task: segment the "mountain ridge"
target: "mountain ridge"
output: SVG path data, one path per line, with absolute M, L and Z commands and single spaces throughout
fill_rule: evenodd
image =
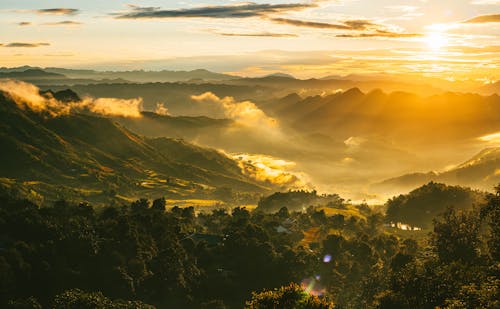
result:
M 180 140 L 165 138 L 145 138 L 130 131 L 108 118 L 89 114 L 72 114 L 53 117 L 47 114 L 22 110 L 6 96 L 0 93 L 0 112 L 1 126 L 0 141 L 3 146 L 1 162 L 2 177 L 17 179 L 24 182 L 40 181 L 80 189 L 111 189 L 126 195 L 142 194 L 146 196 L 162 195 L 179 196 L 190 194 L 194 196 L 210 195 L 214 188 L 228 186 L 244 192 L 263 192 L 269 189 L 269 184 L 260 183 L 244 174 L 236 161 L 214 150 L 196 146 Z M 144 187 L 140 183 L 149 183 L 150 187 Z

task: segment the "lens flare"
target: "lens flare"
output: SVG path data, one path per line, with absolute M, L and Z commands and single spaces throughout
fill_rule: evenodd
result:
M 303 280 L 302 279 L 301 286 L 304 290 L 306 292 L 311 295 L 320 296 L 325 294 L 326 290 L 319 282 L 319 281 L 320 280 L 315 278 L 319 276 L 314 276 L 316 277 L 307 278 Z

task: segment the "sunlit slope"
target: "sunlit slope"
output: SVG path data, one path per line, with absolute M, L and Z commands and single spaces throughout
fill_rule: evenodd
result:
M 375 187 L 391 190 L 392 189 L 409 189 L 423 184 L 430 181 L 438 181 L 453 184 L 464 185 L 483 189 L 490 190 L 500 182 L 500 147 L 486 148 L 480 152 L 469 160 L 447 171 L 441 172 L 414 173 L 388 179 L 375 185 Z
M 203 190 L 223 186 L 229 186 L 237 190 L 255 192 L 265 189 L 260 184 L 243 175 L 236 162 L 216 151 L 199 147 L 179 140 L 165 138 L 149 139 L 137 135 L 115 123 L 107 118 L 84 114 L 72 114 L 55 117 L 20 109 L 11 101 L 1 94 L 0 99 L 0 143 L 2 147 L 0 163 L 1 177 L 18 179 L 24 181 L 40 181 L 67 186 L 106 189 L 132 194 L 145 189 L 155 189 L 158 194 L 167 193 L 174 186 L 177 192 L 188 191 L 194 194 L 202 194 Z M 153 182 L 152 186 L 144 185 Z

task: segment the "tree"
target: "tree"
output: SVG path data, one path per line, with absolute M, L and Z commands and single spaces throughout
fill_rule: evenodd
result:
M 477 258 L 479 253 L 478 249 L 481 242 L 479 236 L 480 222 L 479 217 L 476 211 L 461 211 L 457 212 L 452 208 L 448 208 L 442 216 L 434 222 L 434 230 L 431 236 L 431 241 L 438 256 L 440 261 L 445 262 L 457 261 L 466 262 L 472 262 Z
M 154 309 L 153 306 L 137 301 L 112 300 L 103 295 L 101 292 L 86 292 L 79 289 L 71 289 L 73 290 L 68 290 L 56 296 L 53 303 L 53 309 L 107 309 L 109 308 L 114 309 Z
M 246 302 L 246 308 L 249 309 L 332 309 L 334 306 L 333 302 L 323 298 L 309 294 L 296 283 L 291 283 L 291 284 L 272 290 L 268 290 L 258 293 L 253 292 L 251 300 Z
M 133 211 L 139 211 L 143 210 L 148 209 L 150 204 L 149 201 L 149 200 L 143 198 L 136 201 L 132 202 L 131 207 Z
M 152 204 L 152 209 L 160 211 L 165 211 L 166 207 L 166 202 L 165 198 L 162 197 L 162 198 L 155 199 Z
M 481 218 L 485 218 L 487 220 L 489 227 L 489 232 L 488 243 L 489 251 L 491 256 L 494 260 L 499 261 L 500 259 L 500 201 L 500 183 L 495 189 L 495 194 L 490 194 L 487 198 L 487 203 L 481 209 Z

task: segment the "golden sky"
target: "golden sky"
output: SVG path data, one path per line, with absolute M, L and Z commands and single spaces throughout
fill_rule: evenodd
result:
M 414 0 L 410 1 L 370 0 L 294 0 L 242 2 L 233 1 L 98 1 L 1 0 L 0 5 L 1 23 L 0 52 L 0 66 L 16 66 L 25 65 L 111 69 L 189 69 L 204 68 L 216 71 L 254 76 L 277 72 L 291 73 L 298 77 L 317 77 L 332 75 L 393 73 L 404 74 L 419 74 L 455 80 L 469 79 L 486 82 L 498 81 L 500 60 L 500 0 Z

